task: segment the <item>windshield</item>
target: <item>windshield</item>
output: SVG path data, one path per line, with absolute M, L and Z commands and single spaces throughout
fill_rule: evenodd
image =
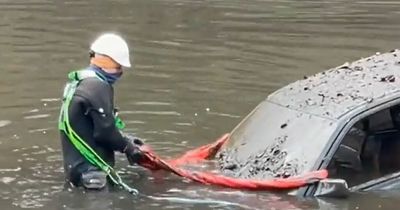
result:
M 218 155 L 221 169 L 225 174 L 245 178 L 255 178 L 286 177 L 299 174 L 311 170 L 334 131 L 337 125 L 335 121 L 305 113 L 301 113 L 297 111 L 271 103 L 266 100 L 253 110 L 232 132 L 229 142 Z

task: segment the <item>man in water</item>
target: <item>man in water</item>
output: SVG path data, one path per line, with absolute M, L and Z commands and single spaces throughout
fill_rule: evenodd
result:
M 128 45 L 124 39 L 115 34 L 109 33 L 100 36 L 93 42 L 90 48 L 90 65 L 85 69 L 68 73 L 69 81 L 64 89 L 63 100 L 59 121 L 59 126 L 61 139 L 66 180 L 74 186 L 82 186 L 88 189 L 103 189 L 107 184 L 107 177 L 115 183 L 119 184 L 119 177 L 112 168 L 115 162 L 115 151 L 125 153 L 130 164 L 135 164 L 142 158 L 142 154 L 138 148 L 144 143 L 138 139 L 124 135 L 120 130 L 123 126 L 122 122 L 118 117 L 114 107 L 114 99 L 113 84 L 122 76 L 123 71 L 122 67 L 131 68 Z

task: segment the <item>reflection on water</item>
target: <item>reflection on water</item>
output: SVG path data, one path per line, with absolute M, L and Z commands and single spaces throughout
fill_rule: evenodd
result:
M 119 31 L 127 38 L 134 51 L 134 71 L 126 72 L 122 81 L 116 87 L 118 105 L 128 125 L 128 130 L 143 138 L 163 156 L 171 157 L 191 148 L 210 142 L 231 129 L 252 109 L 276 88 L 309 74 L 381 51 L 387 51 L 398 46 L 399 36 L 400 4 L 394 0 L 381 1 L 363 0 L 296 1 L 292 0 L 232 0 L 204 1 L 182 0 L 134 0 L 98 1 L 2 0 L 0 4 L 0 61 L 3 75 L 0 79 L 1 108 L 0 119 L 0 209 L 36 208 L 43 209 L 127 209 L 134 206 L 140 209 L 204 209 L 208 208 L 227 209 L 386 209 L 395 208 L 392 203 L 398 196 L 379 197 L 372 195 L 354 196 L 347 201 L 303 199 L 267 193 L 243 192 L 193 184 L 164 173 L 151 173 L 142 169 L 127 167 L 123 155 L 118 162 L 125 178 L 143 193 L 136 199 L 123 192 L 96 194 L 64 190 L 62 162 L 56 125 L 61 92 L 68 71 L 84 67 L 87 63 L 87 51 L 89 43 L 102 31 Z

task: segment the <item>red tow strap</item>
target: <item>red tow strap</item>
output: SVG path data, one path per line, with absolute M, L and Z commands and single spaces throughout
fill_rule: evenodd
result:
M 141 147 L 144 154 L 144 160 L 138 164 L 151 170 L 160 170 L 160 169 L 171 172 L 179 176 L 207 185 L 214 185 L 238 189 L 257 190 L 285 190 L 297 188 L 310 184 L 318 182 L 319 180 L 327 178 L 328 174 L 327 170 L 322 170 L 309 172 L 299 176 L 295 176 L 287 178 L 277 178 L 265 180 L 254 180 L 229 177 L 206 172 L 195 172 L 182 169 L 177 166 L 184 164 L 201 162 L 202 160 L 213 158 L 222 146 L 229 138 L 229 134 L 225 134 L 215 142 L 189 151 L 177 159 L 167 161 L 160 158 L 148 147 L 146 145 Z

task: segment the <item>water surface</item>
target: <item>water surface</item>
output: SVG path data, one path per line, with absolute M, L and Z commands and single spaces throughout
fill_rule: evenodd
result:
M 128 167 L 122 155 L 117 167 L 124 172 L 123 177 L 142 192 L 140 197 L 134 198 L 124 192 L 103 193 L 95 194 L 64 190 L 62 163 L 58 134 L 56 127 L 61 91 L 69 71 L 85 67 L 88 61 L 88 48 L 91 41 L 103 31 L 117 31 L 124 35 L 133 49 L 134 70 L 126 73 L 116 88 L 117 102 L 128 125 L 128 130 L 143 138 L 160 154 L 167 157 L 172 157 L 197 146 L 210 142 L 231 129 L 273 90 L 310 74 L 382 51 L 387 51 L 398 47 L 400 31 L 400 2 L 393 0 L 384 1 L 332 0 L 280 0 L 118 0 L 114 1 L 80 0 L 61 1 L 39 0 L 0 0 L 0 58 L 2 75 L 0 79 L 0 195 L 0 209 L 107 209 L 161 209 L 394 209 L 399 196 L 395 193 L 387 194 L 354 195 L 349 200 L 320 200 L 296 198 L 277 194 L 231 190 L 189 183 L 174 176 L 162 173 L 152 174 L 143 169 Z

